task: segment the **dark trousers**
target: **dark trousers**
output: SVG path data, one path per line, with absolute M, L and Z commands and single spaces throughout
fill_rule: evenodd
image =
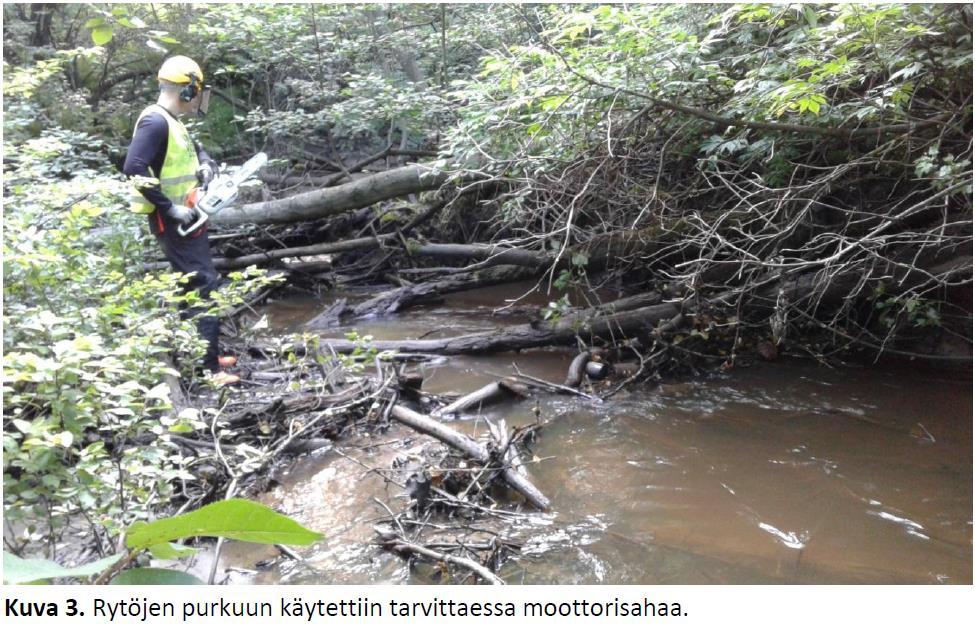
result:
M 203 299 L 207 299 L 212 291 L 220 285 L 220 277 L 213 264 L 208 237 L 205 232 L 194 237 L 180 237 L 174 227 L 168 226 L 164 231 L 156 236 L 166 257 L 174 271 L 194 274 L 189 280 L 186 286 L 186 291 L 197 290 Z M 204 368 L 213 372 L 219 371 L 218 356 L 219 319 L 213 316 L 204 316 L 198 320 L 198 333 L 208 343 L 203 362 Z M 183 317 L 188 318 L 200 313 L 202 309 L 194 308 L 183 311 Z

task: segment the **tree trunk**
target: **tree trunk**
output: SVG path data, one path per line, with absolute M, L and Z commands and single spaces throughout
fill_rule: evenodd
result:
M 448 175 L 423 164 L 413 164 L 373 175 L 351 182 L 322 190 L 305 193 L 279 200 L 230 207 L 212 217 L 213 223 L 225 226 L 233 226 L 250 223 L 269 224 L 309 221 L 364 207 L 384 200 L 438 188 L 447 180 Z
M 289 248 L 274 250 L 232 258 L 214 258 L 214 264 L 217 269 L 223 270 L 242 269 L 252 265 L 257 265 L 284 258 L 310 256 L 317 256 L 351 251 L 359 249 L 379 247 L 382 243 L 393 237 L 388 235 L 377 237 L 366 237 L 331 243 L 325 243 L 309 246 Z
M 497 401 L 514 397 L 526 398 L 529 394 L 527 388 L 511 380 L 500 380 L 492 383 L 461 397 L 449 404 L 434 411 L 432 415 L 438 417 L 446 417 L 456 415 L 472 408 L 481 408 Z
M 512 266 L 503 266 L 472 273 L 460 273 L 438 280 L 418 283 L 410 286 L 389 290 L 361 303 L 349 310 L 354 317 L 360 317 L 379 314 L 384 315 L 394 313 L 413 305 L 438 299 L 443 294 L 508 283 L 535 276 L 531 270 Z
M 488 244 L 442 244 L 428 243 L 411 248 L 408 253 L 412 256 L 420 256 L 440 258 L 453 258 L 483 260 L 489 260 L 492 264 L 501 265 L 505 264 L 537 268 L 545 266 L 552 262 L 552 257 L 544 253 L 517 248 L 511 248 Z
M 57 5 L 53 3 L 40 3 L 33 6 L 31 16 L 34 20 L 34 32 L 29 45 L 36 47 L 43 47 L 52 45 L 52 17 Z
M 441 339 L 428 339 L 389 341 L 380 340 L 371 342 L 370 347 L 383 351 L 430 353 L 446 355 L 473 354 L 509 351 L 553 345 L 569 345 L 579 336 L 587 341 L 597 337 L 603 338 L 624 337 L 655 328 L 661 320 L 669 320 L 680 312 L 680 303 L 671 302 L 611 315 L 604 315 L 587 322 L 588 309 L 584 314 L 566 317 L 554 323 L 534 323 L 501 328 L 497 330 L 470 334 Z M 330 346 L 337 352 L 346 353 L 354 351 L 357 344 L 346 340 L 322 338 L 318 343 Z

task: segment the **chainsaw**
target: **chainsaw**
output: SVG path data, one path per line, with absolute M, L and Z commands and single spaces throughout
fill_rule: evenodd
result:
M 240 185 L 257 173 L 269 159 L 264 152 L 259 152 L 238 168 L 231 174 L 222 174 L 213 179 L 205 188 L 194 188 L 187 197 L 187 206 L 196 210 L 199 218 L 187 227 L 178 226 L 177 230 L 180 236 L 186 236 L 194 232 L 205 224 L 211 216 L 221 211 L 233 203 L 239 192 Z

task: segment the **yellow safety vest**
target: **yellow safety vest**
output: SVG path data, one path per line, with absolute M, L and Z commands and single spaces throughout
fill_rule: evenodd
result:
M 196 174 L 199 164 L 195 148 L 186 128 L 163 107 L 153 104 L 143 110 L 136 124 L 136 128 L 143 117 L 152 112 L 157 112 L 163 115 L 168 122 L 168 141 L 166 154 L 161 173 L 157 175 L 150 170 L 151 175 L 158 178 L 162 193 L 175 204 L 186 205 L 186 196 L 197 184 Z M 149 214 L 154 210 L 154 206 L 146 200 L 136 184 L 135 193 L 131 199 L 130 211 L 140 214 Z

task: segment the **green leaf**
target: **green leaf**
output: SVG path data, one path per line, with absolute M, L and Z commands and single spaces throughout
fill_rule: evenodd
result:
M 154 558 L 164 560 L 186 557 L 196 554 L 198 549 L 191 547 L 167 542 L 150 546 L 148 550 Z
M 321 534 L 308 530 L 293 520 L 261 504 L 243 499 L 230 499 L 214 503 L 184 515 L 159 520 L 152 523 L 135 523 L 129 527 L 126 537 L 126 544 L 131 548 L 145 548 L 161 543 L 183 538 L 199 536 L 225 537 L 248 542 L 303 545 L 310 544 L 322 538 Z
M 811 6 L 805 5 L 803 8 L 804 16 L 809 26 L 816 27 L 818 23 L 818 17 L 815 11 Z
M 21 584 L 54 578 L 73 577 L 85 577 L 103 572 L 119 560 L 123 554 L 118 554 L 80 566 L 72 568 L 66 568 L 54 562 L 44 559 L 22 559 L 4 550 L 3 555 L 3 580 L 5 584 Z
M 542 99 L 540 103 L 542 111 L 548 111 L 556 109 L 562 105 L 569 97 L 565 95 L 557 95 Z
M 92 29 L 100 26 L 105 23 L 105 18 L 101 16 L 97 16 L 92 18 L 85 22 L 84 28 Z
M 99 46 L 104 45 L 111 41 L 114 34 L 111 26 L 103 25 L 104 26 L 99 26 L 92 30 L 91 36 L 94 43 Z
M 110 585 L 204 585 L 201 580 L 187 573 L 169 569 L 147 568 L 135 568 L 123 572 L 110 581 Z

